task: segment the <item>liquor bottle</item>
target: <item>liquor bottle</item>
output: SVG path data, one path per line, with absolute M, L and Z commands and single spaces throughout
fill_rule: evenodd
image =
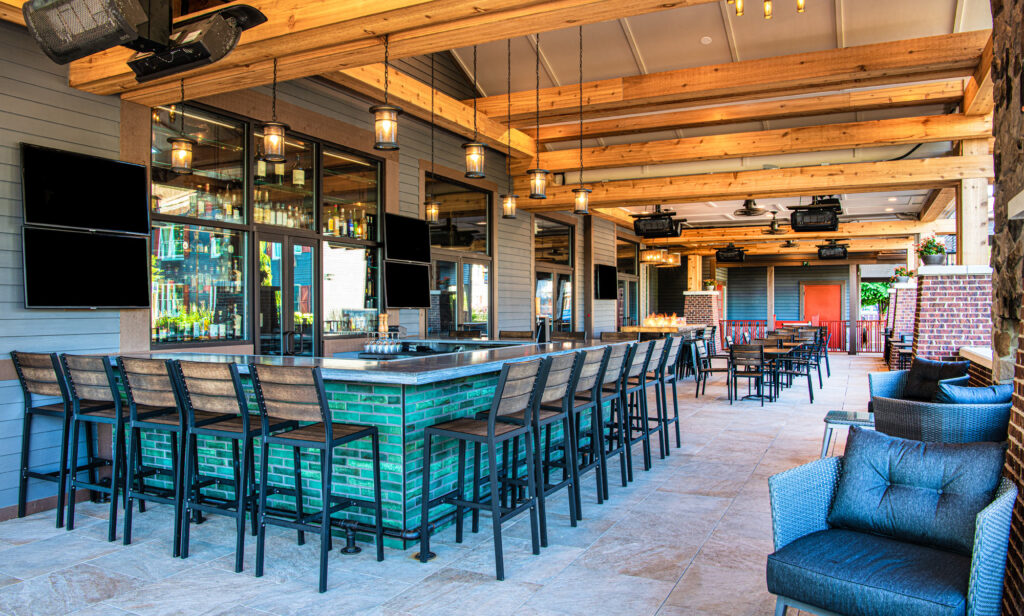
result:
M 329 208 L 328 208 L 325 214 L 326 221 L 325 222 L 326 227 L 325 231 L 327 234 L 334 235 L 336 234 L 336 225 L 335 227 L 336 220 Z
M 352 216 L 354 209 L 349 211 L 349 215 L 346 222 L 347 226 L 347 237 L 356 237 L 355 231 L 355 227 Z

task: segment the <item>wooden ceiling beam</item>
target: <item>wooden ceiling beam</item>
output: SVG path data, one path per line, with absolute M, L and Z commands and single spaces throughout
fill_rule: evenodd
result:
M 652 111 L 674 107 L 702 106 L 746 99 L 833 91 L 849 88 L 965 77 L 974 74 L 991 30 L 984 30 L 812 52 L 589 82 L 583 83 L 584 115 L 591 117 L 613 116 L 637 110 Z M 540 93 L 540 115 L 550 121 L 568 121 L 578 116 L 579 85 L 567 85 L 542 89 Z M 505 95 L 478 98 L 479 109 L 494 120 L 515 122 L 532 118 L 536 107 L 533 90 L 513 93 L 510 117 L 507 112 Z
M 217 63 L 139 85 L 125 63 L 132 52 L 118 48 L 96 54 L 71 64 L 70 81 L 73 87 L 97 94 L 120 94 L 127 100 L 151 106 L 178 100 L 178 82 L 184 77 L 187 95 L 192 98 L 254 87 L 272 82 L 273 58 L 278 58 L 278 77 L 284 81 L 381 62 L 384 54 L 383 35 L 389 35 L 391 57 L 397 59 L 574 26 L 704 3 L 712 0 L 489 0 L 468 3 L 457 0 L 387 0 L 309 3 L 305 0 L 250 0 L 268 16 L 268 22 L 243 33 L 237 48 Z
M 24 26 L 25 22 L 21 7 L 24 1 L 20 0 L 0 0 L 0 20 L 9 22 Z
M 963 99 L 964 87 L 962 80 L 937 82 L 771 101 L 760 101 L 722 106 L 585 122 L 583 126 L 584 138 L 596 138 L 723 125 L 733 123 L 779 119 L 815 115 L 842 113 L 920 105 L 960 103 Z M 578 140 L 580 132 L 578 123 L 541 126 L 539 133 L 534 127 L 534 122 L 525 120 L 512 123 L 531 137 L 538 137 L 542 144 Z
M 429 121 L 431 116 L 431 88 L 417 79 L 392 69 L 389 73 L 389 101 L 403 108 L 404 113 Z M 481 142 L 502 152 L 506 149 L 506 141 L 511 137 L 511 151 L 513 158 L 526 158 L 532 160 L 535 152 L 534 140 L 520 131 L 506 127 L 480 114 L 476 119 L 477 136 Z M 321 77 L 334 84 L 376 100 L 383 100 L 384 82 L 384 64 L 376 64 L 326 74 Z M 467 138 L 472 138 L 474 134 L 473 108 L 435 89 L 433 101 L 435 125 Z
M 990 137 L 992 129 L 991 116 L 967 116 L 960 114 L 888 119 L 704 136 L 587 148 L 583 152 L 583 165 L 587 170 L 652 165 L 836 150 L 981 138 Z M 535 167 L 561 172 L 577 169 L 580 165 L 579 151 L 574 148 L 541 153 L 539 162 L 533 159 L 519 161 L 512 167 L 515 175 L 524 175 L 527 169 Z
M 974 73 L 966 83 L 962 109 L 964 113 L 970 115 L 981 115 L 993 113 L 994 106 L 993 81 L 991 71 L 993 52 L 993 40 L 990 36 L 981 56 L 979 63 Z
M 919 220 L 923 222 L 929 222 L 938 220 L 947 210 L 953 204 L 956 194 L 956 188 L 943 188 L 932 190 L 929 194 L 919 214 Z
M 947 219 L 927 223 L 916 221 L 881 221 L 840 223 L 839 229 L 834 232 L 792 232 L 777 236 L 764 234 L 769 219 L 765 216 L 764 224 L 738 227 L 730 227 L 683 229 L 679 237 L 650 239 L 645 240 L 645 244 L 662 247 L 750 242 L 782 242 L 787 240 L 804 241 L 818 241 L 830 239 L 863 238 L 884 238 L 894 236 L 907 236 L 936 233 L 955 233 L 955 220 Z
M 770 241 L 744 245 L 743 247 L 747 255 L 783 255 L 806 254 L 816 256 L 818 243 L 804 242 L 794 247 L 783 247 L 781 240 Z M 840 242 L 848 245 L 848 252 L 872 252 L 884 250 L 893 250 L 909 248 L 913 245 L 912 241 L 906 238 L 889 238 L 885 239 L 856 239 Z M 687 248 L 671 251 L 686 255 L 698 255 L 705 256 L 714 255 L 718 247 L 701 247 Z M 843 263 L 836 259 L 835 263 Z
M 611 208 L 620 206 L 683 203 L 732 199 L 804 196 L 808 195 L 909 190 L 952 187 L 960 180 L 970 178 L 993 178 L 993 161 L 990 155 L 978 155 L 816 166 L 620 180 L 587 184 L 593 189 L 590 200 L 591 208 Z M 572 184 L 549 188 L 547 200 L 524 201 L 520 208 L 532 211 L 554 211 L 570 209 L 573 204 Z

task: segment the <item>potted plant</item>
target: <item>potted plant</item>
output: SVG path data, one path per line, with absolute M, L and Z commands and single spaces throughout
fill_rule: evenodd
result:
M 702 282 L 703 286 L 706 291 L 714 291 L 717 285 L 717 280 L 713 279 L 704 279 Z
M 917 253 L 925 265 L 940 265 L 944 264 L 946 248 L 944 243 L 940 241 L 933 235 L 921 242 L 916 248 Z
M 909 279 L 913 274 L 908 268 L 904 267 L 897 267 L 894 272 L 893 281 L 899 283 L 904 283 L 909 281 Z

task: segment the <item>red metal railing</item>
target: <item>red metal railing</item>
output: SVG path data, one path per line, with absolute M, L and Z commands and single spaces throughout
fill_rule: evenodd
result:
M 885 320 L 860 320 L 856 322 L 857 332 L 857 353 L 881 353 L 884 349 L 884 336 Z M 721 342 L 724 348 L 726 336 L 732 336 L 733 341 L 740 341 L 744 332 L 748 332 L 751 338 L 762 337 L 767 330 L 767 320 L 723 320 L 720 324 L 720 334 Z M 819 321 L 816 325 L 826 327 L 830 334 L 829 345 L 829 350 L 836 352 L 847 352 L 849 348 L 849 323 L 846 319 L 836 321 Z M 807 323 L 804 321 L 789 321 L 777 320 L 775 325 L 780 326 Z

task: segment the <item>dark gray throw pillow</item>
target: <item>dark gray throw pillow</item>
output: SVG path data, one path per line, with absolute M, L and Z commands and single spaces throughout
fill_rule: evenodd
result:
M 949 383 L 941 382 L 938 386 L 938 391 L 934 400 L 936 402 L 950 404 L 972 404 L 976 405 L 1007 404 L 1012 402 L 1013 385 L 1009 384 L 986 387 L 967 387 L 954 385 Z
M 923 401 L 932 401 L 937 393 L 939 380 L 961 377 L 966 375 L 971 362 L 947 362 L 924 359 L 915 357 L 909 371 L 903 397 L 905 399 Z
M 836 493 L 828 519 L 829 526 L 879 535 L 967 554 L 972 552 L 976 515 L 991 502 L 1001 478 L 1005 446 L 998 443 L 977 443 L 963 444 L 929 443 L 894 437 L 851 426 Z

